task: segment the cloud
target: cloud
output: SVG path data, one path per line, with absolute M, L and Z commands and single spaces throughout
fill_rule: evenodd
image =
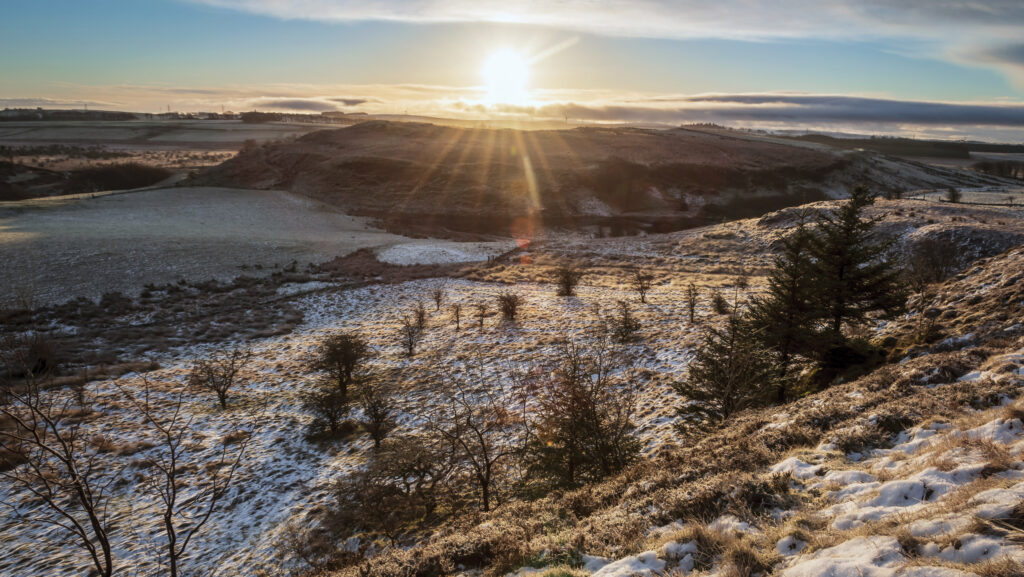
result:
M 602 102 L 581 103 L 573 102 L 544 104 L 530 107 L 503 105 L 489 107 L 469 102 L 454 103 L 452 108 L 463 113 L 520 116 L 555 119 L 568 118 L 580 121 L 672 124 L 690 122 L 742 123 L 751 126 L 770 124 L 801 126 L 820 125 L 886 124 L 895 127 L 907 125 L 920 126 L 986 126 L 1014 128 L 1024 128 L 1024 104 L 975 104 L 898 100 L 837 95 L 771 93 L 767 94 L 720 94 L 638 97 Z
M 689 97 L 684 101 L 693 104 L 713 104 L 706 112 L 745 120 L 845 122 L 883 122 L 924 125 L 951 125 L 1024 126 L 1024 104 L 973 104 L 899 100 L 830 95 L 743 94 L 739 95 L 705 95 Z
M 112 101 L 101 101 L 74 99 L 64 99 L 37 97 L 28 97 L 24 98 L 0 98 L 0 108 L 80 108 L 87 105 L 99 108 L 107 108 L 120 106 L 119 103 Z
M 1006 75 L 1024 91 L 1024 43 L 1018 42 L 1012 42 L 986 46 L 979 48 L 968 49 L 962 52 L 958 59 L 963 62 L 985 65 L 1000 71 Z
M 909 34 L 927 38 L 944 38 L 949 30 L 990 29 L 1008 38 L 1024 24 L 1024 3 L 1017 0 L 783 0 L 776 2 L 751 2 L 747 0 L 606 0 L 597 3 L 592 0 L 410 0 L 191 0 L 192 2 L 290 20 L 299 19 L 340 22 L 365 21 L 400 21 L 420 23 L 485 22 L 533 24 L 600 34 L 673 38 L 704 37 L 758 39 L 805 37 L 830 38 L 872 37 Z
M 270 110 L 312 113 L 337 110 L 357 110 L 371 114 L 407 114 L 481 120 L 496 118 L 540 119 L 590 123 L 626 123 L 670 126 L 693 122 L 713 122 L 737 127 L 865 132 L 893 134 L 925 133 L 944 138 L 997 136 L 1000 140 L 1024 141 L 1024 103 L 969 103 L 889 99 L 837 94 L 787 93 L 644 94 L 601 90 L 542 90 L 533 95 L 538 101 L 530 106 L 499 105 L 489 106 L 481 103 L 481 88 L 407 84 L 337 85 L 273 84 L 217 88 L 153 85 L 65 86 L 61 88 L 88 100 L 90 107 L 150 112 L 168 106 L 180 111 L 245 110 Z M 0 98 L 0 107 L 25 107 L 74 108 L 83 106 L 82 99 L 64 99 L 52 94 L 45 98 Z
M 327 100 L 340 103 L 348 107 L 353 107 L 373 101 L 371 99 L 363 98 L 346 98 L 332 97 Z
M 424 24 L 459 23 L 504 23 L 532 25 L 599 35 L 675 39 L 725 39 L 749 41 L 772 41 L 809 39 L 829 41 L 871 41 L 881 43 L 890 51 L 920 58 L 940 60 L 973 67 L 986 67 L 1008 76 L 1024 88 L 1024 69 L 1016 51 L 1024 34 L 1024 0 L 779 0 L 771 2 L 744 0 L 564 0 L 332 0 L 184 0 L 193 3 L 290 20 L 337 22 L 384 21 Z
M 253 102 L 254 107 L 264 109 L 284 110 L 302 112 L 318 112 L 333 111 L 338 109 L 337 105 L 317 99 L 276 99 L 268 98 L 266 99 L 260 99 Z

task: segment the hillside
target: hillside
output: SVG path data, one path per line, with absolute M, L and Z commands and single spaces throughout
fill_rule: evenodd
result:
M 956 187 L 1001 186 L 1005 181 L 968 172 L 932 167 L 884 156 L 734 132 L 678 129 L 660 131 L 624 128 L 587 128 L 529 131 L 479 129 L 374 121 L 335 130 L 324 130 L 289 141 L 245 148 L 238 156 L 192 177 L 195 184 L 249 188 L 283 189 L 312 196 L 354 214 L 379 218 L 391 226 L 518 234 L 532 226 L 569 227 L 615 222 L 650 231 L 676 230 L 727 218 L 756 216 L 778 208 L 841 196 L 858 183 L 871 186 L 881 192 Z
M 778 407 L 743 412 L 723 429 L 698 439 L 683 438 L 674 430 L 680 398 L 671 385 L 683 378 L 704 328 L 724 322 L 711 303 L 716 292 L 732 301 L 760 293 L 777 240 L 797 222 L 794 208 L 750 219 L 666 234 L 596 239 L 563 234 L 479 263 L 437 262 L 438 245 L 408 243 L 365 250 L 302 270 L 282 269 L 266 278 L 152 285 L 140 296 L 108 294 L 98 303 L 82 299 L 29 312 L 7 309 L 0 317 L 5 334 L 45 339 L 68 369 L 57 381 L 74 386 L 54 391 L 74 404 L 81 433 L 98 444 L 103 481 L 111 481 L 110 512 L 119 523 L 113 538 L 121 565 L 145 573 L 155 561 L 145 543 L 158 537 L 157 502 L 144 481 L 161 446 L 139 422 L 124 394 L 146 391 L 161 414 L 182 410 L 202 432 L 189 450 L 196 463 L 215 458 L 243 430 L 250 438 L 244 462 L 220 509 L 183 560 L 190 567 L 215 565 L 223 575 L 302 573 L 324 557 L 354 563 L 345 542 L 367 558 L 339 575 L 525 575 L 563 566 L 569 574 L 628 575 L 695 568 L 708 574 L 749 576 L 769 568 L 795 577 L 834 567 L 835 574 L 964 577 L 957 572 L 907 572 L 903 566 L 948 564 L 981 577 L 1017 576 L 1020 567 L 997 557 L 1021 554 L 1015 538 L 1020 516 L 998 504 L 1015 497 L 1022 476 L 1019 396 L 1024 359 L 1021 320 L 1024 226 L 1020 209 L 881 200 L 869 210 L 906 250 L 933 238 L 952 256 L 948 280 L 912 298 L 908 315 L 863 330 L 889 353 L 886 363 L 861 377 Z M 325 377 L 310 366 L 310 354 L 339 329 L 365 336 L 371 355 L 364 370 L 394 386 L 395 442 L 423 432 L 424 419 L 445 405 L 436 373 L 447 366 L 471 382 L 473 391 L 512 404 L 516 399 L 515 368 L 542 367 L 557 358 L 564 338 L 588 347 L 598 344 L 622 301 L 640 324 L 635 340 L 619 346 L 633 363 L 627 374 L 638 389 L 632 422 L 642 458 L 622 474 L 588 487 L 519 499 L 514 478 L 497 486 L 495 510 L 478 514 L 471 502 L 443 522 L 405 529 L 393 542 L 375 533 L 323 543 L 317 533 L 337 506 L 337 485 L 365 468 L 375 454 L 373 442 L 361 427 L 336 440 L 320 441 L 306 435 L 315 422 L 305 403 Z M 81 554 L 61 544 L 39 544 L 50 528 L 11 517 L 0 522 L 8 547 L 0 572 L 22 575 L 78 575 L 83 567 Z M 241 344 L 254 354 L 222 411 L 208 393 L 187 384 L 194 362 Z M 569 257 L 587 268 L 576 297 L 557 297 L 552 272 Z M 425 304 L 425 329 L 410 356 L 401 335 L 411 312 Z M 639 302 L 628 276 L 637 265 L 654 276 L 646 304 Z M 0 497 L 38 515 L 40 504 L 10 484 L 1 484 Z M 502 320 L 496 304 L 509 291 L 523 298 L 516 321 Z M 691 281 L 699 290 L 694 322 L 689 321 L 685 294 Z M 963 522 L 975 513 L 1005 517 L 989 525 Z M 955 542 L 989 552 L 979 557 L 958 553 Z M 986 559 L 1010 568 L 1002 572 L 972 562 Z M 804 207 L 811 212 L 838 206 L 830 201 Z M 439 289 L 445 300 L 436 310 L 431 295 Z M 469 249 L 451 242 L 446 251 Z
M 366 564 L 337 575 L 389 575 L 478 574 L 469 568 L 482 568 L 485 575 L 588 575 L 613 577 L 697 574 L 723 576 L 767 574 L 793 576 L 1011 577 L 1024 572 L 1024 482 L 1024 406 L 1020 399 L 1024 378 L 1024 329 L 1022 325 L 1024 249 L 1017 247 L 976 265 L 915 301 L 906 317 L 879 330 L 901 345 L 914 342 L 911 352 L 863 377 L 783 406 L 743 413 L 722 430 L 687 445 L 669 445 L 657 456 L 606 482 L 527 503 L 512 503 L 489 514 L 460 519 L 412 549 L 391 549 Z

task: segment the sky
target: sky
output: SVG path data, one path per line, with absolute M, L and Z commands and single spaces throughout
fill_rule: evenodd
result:
M 502 1 L 488 0 L 5 0 L 0 8 L 0 107 L 96 108 L 152 112 L 246 110 L 430 115 L 463 118 L 557 119 L 570 123 L 674 124 L 703 121 L 752 128 L 814 130 L 1024 141 L 1024 1 L 891 0 L 558 0 Z

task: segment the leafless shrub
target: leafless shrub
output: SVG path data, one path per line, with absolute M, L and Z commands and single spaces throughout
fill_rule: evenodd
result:
M 342 434 L 343 430 L 342 424 L 349 411 L 348 397 L 330 383 L 321 383 L 313 390 L 302 394 L 302 407 L 314 417 L 310 425 L 310 436 L 314 438 L 325 436 L 333 438 Z
M 379 449 L 381 443 L 396 426 L 395 411 L 390 386 L 376 380 L 368 379 L 360 385 L 358 393 L 358 401 L 363 413 L 362 425 L 370 435 L 374 442 L 374 446 Z
M 574 296 L 576 288 L 582 278 L 583 274 L 582 270 L 577 266 L 573 264 L 562 264 L 556 268 L 554 273 L 558 296 Z
M 732 310 L 728 302 L 718 290 L 714 290 L 712 293 L 712 307 L 715 312 L 720 315 L 729 314 Z
M 699 294 L 698 290 L 695 284 L 692 281 L 688 283 L 686 291 L 687 307 L 689 316 L 689 320 L 692 325 L 695 321 L 695 316 L 697 301 Z
M 497 296 L 499 309 L 504 320 L 511 322 L 516 320 L 522 301 L 522 297 L 515 293 L 509 292 L 505 292 Z
M 5 454 L 16 456 L 21 465 L 1 472 L 0 477 L 26 491 L 42 504 L 42 508 L 27 513 L 14 506 L 10 512 L 21 522 L 36 523 L 61 530 L 88 556 L 94 573 L 106 577 L 113 575 L 114 561 L 110 540 L 113 525 L 108 515 L 109 490 L 117 475 L 108 475 L 112 466 L 102 457 L 102 448 L 86 439 L 79 425 L 69 419 L 71 399 L 56 392 L 45 393 L 39 382 L 32 380 L 18 390 L 8 389 L 6 402 L 0 405 L 0 413 L 8 423 L 0 428 L 0 449 Z
M 336 384 L 341 396 L 342 402 L 347 402 L 348 389 L 360 365 L 370 356 L 370 349 L 365 339 L 357 334 L 347 333 L 340 333 L 329 336 L 317 347 L 312 364 L 314 370 L 322 370 L 327 372 Z
M 620 300 L 618 303 L 618 313 L 613 322 L 613 334 L 616 340 L 622 343 L 631 341 L 636 338 L 636 333 L 640 327 L 640 323 L 633 315 L 626 300 Z
M 361 558 L 361 553 L 338 548 L 330 531 L 323 527 L 304 527 L 293 521 L 286 524 L 280 534 L 279 539 L 274 545 L 276 557 L 282 562 L 289 562 L 300 561 L 315 574 L 319 574 L 343 568 Z
M 630 279 L 630 285 L 638 294 L 642 303 L 646 303 L 646 297 L 652 286 L 654 276 L 639 269 L 634 269 L 631 274 Z
M 426 329 L 427 312 L 424 303 L 421 301 L 417 301 L 416 305 L 413 310 L 412 317 L 416 327 L 421 333 Z
M 188 381 L 189 385 L 193 387 L 214 392 L 217 397 L 221 409 L 227 409 L 228 392 L 236 385 L 236 380 L 239 374 L 253 357 L 252 352 L 247 349 L 235 348 L 227 352 L 219 352 L 206 359 L 196 360 L 191 369 Z
M 423 331 L 413 316 L 404 316 L 401 321 L 399 332 L 400 339 L 407 356 L 413 356 L 420 340 L 421 340 Z
M 221 442 L 219 454 L 212 460 L 200 456 L 196 451 L 205 435 L 182 410 L 185 392 L 179 392 L 168 410 L 164 407 L 158 409 L 151 400 L 150 383 L 144 379 L 142 394 L 136 395 L 122 387 L 120 391 L 142 416 L 152 437 L 153 444 L 161 449 L 143 463 L 149 474 L 144 477 L 144 486 L 161 502 L 167 569 L 170 577 L 177 577 L 181 561 L 192 541 L 214 515 L 229 490 L 260 420 L 252 414 L 232 436 L 231 442 Z
M 403 536 L 418 522 L 429 524 L 437 518 L 439 508 L 444 504 L 453 505 L 453 472 L 456 468 L 453 447 L 434 436 L 420 434 L 385 439 L 365 468 L 337 482 L 334 488 L 336 503 L 327 520 L 335 533 L 344 538 L 357 535 L 371 539 L 383 536 L 390 545 L 398 544 Z
M 451 306 L 451 310 L 452 318 L 455 323 L 455 327 L 456 331 L 461 330 L 461 313 L 462 309 L 460 303 L 455 303 Z
M 6 311 L 10 312 L 17 311 L 30 313 L 35 310 L 37 303 L 37 292 L 33 283 L 19 283 L 14 288 L 13 294 L 4 302 L 0 301 L 0 311 Z
M 39 332 L 31 334 L 19 335 L 10 334 L 0 337 L 0 385 L 5 381 L 11 382 L 24 379 L 30 380 L 50 377 L 60 365 L 61 357 L 55 343 Z
M 446 296 L 446 292 L 444 284 L 436 286 L 431 290 L 431 297 L 435 305 L 435 312 L 439 311 L 444 301 Z
M 517 375 L 518 393 L 522 399 L 532 399 L 538 406 L 527 418 L 527 439 L 525 445 L 525 457 L 532 477 L 556 487 L 572 487 L 616 473 L 635 460 L 639 450 L 639 443 L 633 433 L 632 419 L 635 409 L 638 387 L 636 380 L 623 375 L 629 359 L 614 351 L 603 340 L 589 348 L 567 340 L 561 344 L 552 366 L 528 375 Z
M 476 316 L 478 321 L 478 327 L 482 329 L 484 325 L 484 321 L 489 314 L 489 309 L 486 303 L 480 302 L 475 305 L 476 312 Z
M 523 422 L 509 411 L 499 393 L 490 388 L 474 389 L 468 381 L 447 373 L 442 377 L 438 387 L 442 401 L 426 415 L 427 429 L 441 441 L 451 446 L 457 469 L 463 471 L 470 484 L 476 487 L 480 510 L 489 511 L 505 474 L 506 465 L 518 451 L 518 438 Z
M 904 258 L 903 276 L 914 291 L 921 292 L 930 284 L 937 283 L 945 280 L 956 273 L 959 265 L 957 257 L 960 248 L 952 241 L 935 238 L 924 238 L 909 247 Z

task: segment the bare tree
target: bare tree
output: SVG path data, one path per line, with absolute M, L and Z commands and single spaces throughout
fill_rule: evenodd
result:
M 485 320 L 489 313 L 489 309 L 486 303 L 482 302 L 478 302 L 475 306 L 478 323 L 479 328 L 483 328 Z
M 229 489 L 252 437 L 258 418 L 249 419 L 248 428 L 232 442 L 222 441 L 219 454 L 211 460 L 197 453 L 195 449 L 204 435 L 193 423 L 193 418 L 182 411 L 185 392 L 181 390 L 164 410 L 159 409 L 153 401 L 150 392 L 150 383 L 144 379 L 142 394 L 137 396 L 121 386 L 120 391 L 139 412 L 160 450 L 144 463 L 152 473 L 144 478 L 143 485 L 157 497 L 162 510 L 162 531 L 166 540 L 165 552 L 168 572 L 171 577 L 177 577 L 181 561 L 193 539 L 213 516 Z
M 362 423 L 364 427 L 373 439 L 375 448 L 379 448 L 381 443 L 396 426 L 395 411 L 390 387 L 379 381 L 368 379 L 359 387 L 358 398 L 364 417 Z
M 275 555 L 282 564 L 297 559 L 303 562 L 317 575 L 341 568 L 350 562 L 362 556 L 361 550 L 354 552 L 338 548 L 329 530 L 324 527 L 310 527 L 295 521 L 290 521 L 283 528 L 275 544 Z M 268 577 L 270 572 L 256 573 L 257 577 Z
M 370 355 L 370 349 L 365 339 L 357 334 L 347 333 L 339 333 L 327 337 L 317 348 L 312 363 L 314 370 L 322 370 L 327 372 L 337 385 L 343 401 L 347 402 L 348 394 L 348 387 L 359 367 Z
M 563 341 L 550 365 L 528 375 L 517 375 L 518 394 L 525 407 L 527 401 L 537 404 L 536 409 L 526 416 L 527 426 L 525 456 L 531 477 L 545 480 L 554 487 L 573 487 L 614 474 L 636 459 L 640 446 L 633 432 L 632 418 L 635 412 L 638 387 L 634 379 L 624 373 L 631 366 L 628 357 L 611 348 L 605 340 L 599 339 L 593 346 L 583 346 L 568 340 Z
M 652 286 L 653 280 L 653 276 L 639 269 L 634 269 L 631 274 L 630 281 L 631 286 L 638 294 L 642 303 L 646 304 L 646 297 Z
M 445 285 L 443 283 L 431 289 L 431 297 L 435 304 L 435 312 L 439 311 L 445 299 L 446 295 Z
M 904 255 L 903 277 L 915 292 L 921 292 L 930 284 L 940 282 L 952 276 L 957 270 L 959 263 L 958 254 L 960 250 L 956 243 L 949 239 L 931 238 L 925 238 L 909 246 Z
M 314 390 L 302 394 L 303 408 L 314 416 L 310 426 L 311 436 L 318 437 L 326 433 L 333 438 L 341 432 L 341 425 L 349 411 L 348 397 L 330 383 L 318 385 Z
M 693 324 L 695 321 L 695 316 L 697 301 L 699 294 L 698 290 L 695 284 L 692 281 L 688 283 L 686 291 L 687 305 L 690 323 Z
M 426 327 L 427 312 L 424 303 L 421 301 L 417 301 L 416 305 L 413 310 L 413 318 L 417 329 L 421 332 L 425 331 Z
M 523 423 L 507 409 L 499 393 L 490 388 L 474 389 L 462 379 L 451 375 L 445 375 L 439 385 L 442 402 L 427 415 L 428 429 L 452 446 L 458 462 L 467 469 L 479 492 L 481 510 L 486 511 L 490 510 L 498 480 L 505 464 L 518 450 L 515 441 Z
M 505 321 L 512 321 L 516 320 L 522 302 L 522 298 L 518 294 L 510 292 L 504 292 L 497 297 L 500 310 Z
M 414 355 L 418 344 L 422 335 L 422 330 L 414 318 L 407 316 L 402 317 L 399 333 L 401 341 L 406 353 L 410 357 Z
M 452 317 L 455 323 L 457 332 L 461 329 L 461 303 L 454 303 L 451 307 Z
M 583 276 L 583 271 L 577 266 L 573 264 L 562 264 L 555 269 L 555 283 L 558 288 L 557 293 L 558 296 L 574 296 L 576 288 Z
M 328 524 L 342 537 L 383 535 L 393 545 L 397 544 L 409 525 L 418 521 L 432 522 L 442 501 L 454 503 L 450 496 L 454 491 L 456 463 L 452 445 L 431 434 L 417 434 L 385 439 L 366 466 L 354 474 L 338 481 L 334 488 L 337 502 L 328 518 Z
M 56 527 L 68 534 L 88 555 L 95 573 L 107 577 L 113 574 L 115 565 L 110 542 L 111 524 L 108 514 L 109 497 L 108 490 L 119 475 L 102 458 L 100 449 L 84 435 L 79 425 L 70 420 L 72 399 L 55 392 L 49 393 L 31 376 L 20 388 L 8 387 L 5 403 L 0 403 L 0 413 L 7 422 L 0 429 L 0 449 L 17 457 L 21 464 L 0 474 L 12 484 L 23 489 L 43 505 L 42 510 L 23 512 L 17 503 L 8 502 L 12 515 L 22 520 Z
M 209 358 L 196 360 L 192 366 L 188 381 L 190 386 L 211 391 L 216 394 L 221 409 L 226 409 L 228 394 L 231 388 L 235 386 L 238 375 L 253 357 L 252 353 L 249 349 L 233 348 L 230 352 L 217 352 Z

